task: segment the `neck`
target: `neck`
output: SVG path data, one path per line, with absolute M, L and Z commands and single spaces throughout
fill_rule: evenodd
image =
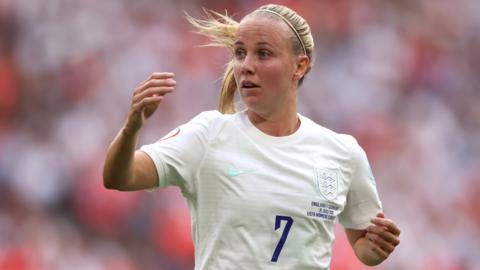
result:
M 286 109 L 281 111 L 277 113 L 267 114 L 258 113 L 251 110 L 247 111 L 248 116 L 253 125 L 263 132 L 271 136 L 281 137 L 290 135 L 297 131 L 300 126 L 300 120 L 297 115 L 296 106 L 294 108 Z

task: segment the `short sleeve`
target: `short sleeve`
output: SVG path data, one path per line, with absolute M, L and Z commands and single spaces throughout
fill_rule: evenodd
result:
M 158 176 L 158 187 L 162 188 L 173 185 L 180 187 L 183 193 L 187 192 L 191 194 L 193 191 L 193 183 L 196 172 L 199 167 L 208 148 L 209 142 L 209 130 L 213 120 L 222 114 L 217 111 L 210 111 L 208 112 L 202 112 L 187 123 L 176 128 L 155 143 L 143 146 L 139 149 L 146 153 L 154 161 Z
M 375 180 L 370 167 L 365 151 L 356 143 L 354 171 L 347 197 L 345 208 L 339 216 L 339 221 L 345 228 L 356 229 L 365 229 L 370 224 L 370 220 L 375 217 L 378 212 L 382 211 L 382 206 L 377 192 Z

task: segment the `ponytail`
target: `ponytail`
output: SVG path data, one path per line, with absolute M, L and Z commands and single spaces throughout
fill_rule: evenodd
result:
M 203 46 L 212 46 L 228 48 L 228 49 L 233 50 L 235 32 L 238 28 L 238 23 L 226 14 L 224 15 L 213 11 L 203 10 L 208 18 L 205 20 L 196 19 L 187 14 L 186 15 L 187 20 L 197 29 L 197 33 L 204 35 L 210 38 L 212 42 Z M 234 98 L 237 87 L 233 71 L 233 61 L 230 61 L 227 65 L 226 70 L 224 74 L 220 91 L 219 104 L 219 112 L 226 114 L 231 114 L 236 112 Z
M 230 61 L 227 65 L 227 67 L 222 81 L 222 85 L 220 90 L 219 105 L 219 111 L 224 114 L 232 114 L 236 112 L 236 107 L 234 101 L 235 92 L 237 89 L 236 81 L 235 80 L 233 70 L 233 61 Z

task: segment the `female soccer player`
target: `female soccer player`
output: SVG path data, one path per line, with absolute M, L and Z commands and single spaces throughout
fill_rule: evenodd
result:
M 136 149 L 137 138 L 145 120 L 152 115 L 165 96 L 175 90 L 174 73 L 154 73 L 135 89 L 129 114 L 124 125 L 108 149 L 104 170 L 104 185 L 108 188 L 120 190 L 137 190 L 174 185 L 180 188 L 189 205 L 195 249 L 195 269 L 329 269 L 336 218 L 344 227 L 349 240 L 359 260 L 368 265 L 376 265 L 386 259 L 399 243 L 400 230 L 392 220 L 385 218 L 365 153 L 353 137 L 336 133 L 297 113 L 297 90 L 311 67 L 314 44 L 309 27 L 305 20 L 289 8 L 279 5 L 265 5 L 250 13 L 238 23 L 225 15 L 210 16 L 208 20 L 197 20 L 189 17 L 189 21 L 202 33 L 211 37 L 214 43 L 231 49 L 234 54 L 225 74 L 221 91 L 219 111 L 202 112 L 155 143 Z M 236 113 L 233 98 L 236 90 L 247 109 Z

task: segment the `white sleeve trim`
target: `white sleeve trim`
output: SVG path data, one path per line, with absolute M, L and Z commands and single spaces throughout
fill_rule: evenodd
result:
M 139 150 L 145 153 L 151 158 L 154 163 L 157 173 L 158 176 L 157 181 L 157 186 L 147 190 L 150 191 L 154 191 L 165 186 L 165 182 L 167 173 L 167 167 L 164 162 L 160 159 L 153 149 L 150 148 L 146 146 L 142 146 Z

